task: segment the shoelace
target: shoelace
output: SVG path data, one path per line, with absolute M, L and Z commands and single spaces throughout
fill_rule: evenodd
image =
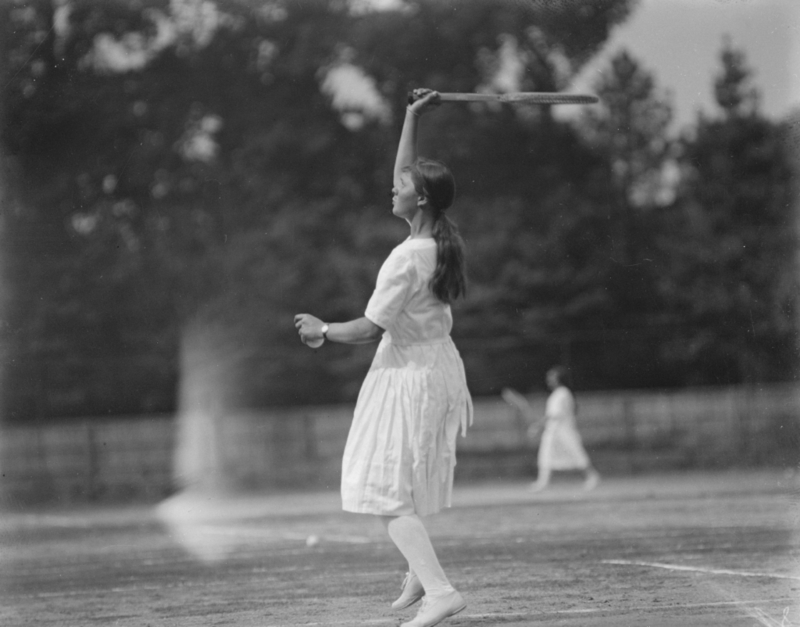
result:
M 423 597 L 421 602 L 420 607 L 417 613 L 417 617 L 423 613 L 432 605 L 433 601 L 427 596 Z

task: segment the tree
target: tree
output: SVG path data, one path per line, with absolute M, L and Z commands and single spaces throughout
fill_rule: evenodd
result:
M 676 206 L 667 225 L 673 235 L 669 241 L 672 265 L 663 289 L 671 305 L 669 313 L 684 326 L 667 349 L 673 360 L 684 367 L 686 383 L 730 383 L 784 380 L 792 376 L 797 362 L 794 321 L 797 287 L 793 266 L 796 247 L 791 193 L 791 167 L 781 126 L 764 118 L 759 111 L 758 97 L 744 53 L 725 40 L 720 57 L 722 67 L 714 86 L 720 113 L 717 117 L 700 116 L 694 134 L 683 137 L 681 157 L 682 181 Z
M 221 345 L 242 374 L 226 402 L 247 406 L 352 399 L 370 351 L 330 346 L 325 360 L 298 345 L 290 316 L 301 308 L 332 320 L 360 315 L 381 260 L 403 233 L 402 225 L 385 220 L 394 147 L 407 88 L 422 84 L 445 90 L 494 88 L 505 49 L 521 63 L 517 79 L 522 87 L 558 86 L 601 46 L 611 26 L 628 15 L 628 0 L 604 0 L 585 5 L 500 2 L 407 2 L 396 11 L 358 13 L 341 0 L 251 3 L 242 1 L 148 0 L 138 3 L 77 0 L 63 5 L 41 0 L 24 5 L 0 4 L 5 90 L 0 135 L 14 172 L 22 211 L 9 216 L 4 242 L 14 287 L 9 348 L 16 365 L 7 376 L 6 415 L 18 416 L 172 410 L 184 330 L 206 328 L 221 336 L 209 339 L 209 351 Z M 520 211 L 510 232 L 521 233 L 552 218 L 560 202 L 570 202 L 575 175 L 563 182 L 561 170 L 581 162 L 583 149 L 573 133 L 541 115 L 521 115 L 511 109 L 445 107 L 437 114 L 435 143 L 424 148 L 450 163 L 462 183 L 459 207 L 468 237 L 476 239 L 487 200 L 519 208 L 535 193 L 547 198 L 542 215 Z M 327 76 L 341 68 L 372 86 L 377 108 L 337 103 L 338 95 L 327 90 Z M 475 292 L 490 291 L 494 275 L 476 270 Z M 464 329 L 482 329 L 479 312 L 473 308 L 464 319 Z M 484 262 L 472 252 L 473 269 Z
M 660 261 L 656 242 L 661 208 L 670 198 L 671 189 L 666 176 L 672 159 L 673 141 L 669 133 L 672 114 L 669 96 L 658 89 L 655 77 L 638 63 L 629 52 L 623 50 L 614 55 L 594 86 L 600 104 L 586 109 L 579 121 L 580 133 L 596 155 L 599 171 L 594 175 L 598 182 L 593 191 L 595 219 L 592 229 L 595 233 L 592 280 L 584 287 L 603 297 L 589 302 L 576 333 L 585 339 L 576 343 L 571 354 L 584 362 L 583 370 L 600 374 L 607 385 L 661 386 L 670 380 L 658 360 L 649 359 L 661 340 L 658 330 L 663 323 L 662 306 L 658 284 Z
M 672 142 L 668 132 L 672 118 L 672 109 L 668 97 L 657 90 L 654 76 L 642 68 L 625 49 L 611 59 L 609 69 L 602 73 L 594 88 L 602 104 L 597 107 L 587 108 L 581 126 L 583 134 L 594 148 L 602 154 L 614 192 L 613 209 L 620 213 L 622 229 L 618 246 L 621 263 L 635 263 L 640 260 L 636 250 L 639 239 L 643 234 L 635 225 L 638 217 L 666 202 L 669 190 L 665 189 L 664 170 L 671 155 Z

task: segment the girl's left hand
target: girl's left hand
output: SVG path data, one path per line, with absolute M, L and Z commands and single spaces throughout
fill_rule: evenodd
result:
M 295 326 L 302 342 L 305 343 L 317 341 L 323 338 L 322 331 L 323 321 L 309 314 L 296 314 L 294 320 Z

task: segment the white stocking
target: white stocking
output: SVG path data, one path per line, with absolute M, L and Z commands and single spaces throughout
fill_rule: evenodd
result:
M 381 517 L 392 540 L 408 562 L 410 568 L 418 577 L 427 595 L 435 597 L 454 590 L 446 576 L 439 562 L 422 520 L 416 515 L 405 515 L 396 517 Z

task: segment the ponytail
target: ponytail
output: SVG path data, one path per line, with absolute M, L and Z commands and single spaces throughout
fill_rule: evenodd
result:
M 437 244 L 437 264 L 430 283 L 431 290 L 438 299 L 445 303 L 449 303 L 466 294 L 466 279 L 464 255 L 464 243 L 454 222 L 442 211 L 437 216 L 433 229 L 433 236 Z
M 435 221 L 432 234 L 437 246 L 437 263 L 430 282 L 430 289 L 439 300 L 448 304 L 466 294 L 466 278 L 464 254 L 464 243 L 455 224 L 445 213 L 446 209 L 451 206 L 455 195 L 455 184 L 454 179 L 448 168 L 439 162 L 419 158 L 409 169 L 417 192 L 426 197 L 432 209 Z

